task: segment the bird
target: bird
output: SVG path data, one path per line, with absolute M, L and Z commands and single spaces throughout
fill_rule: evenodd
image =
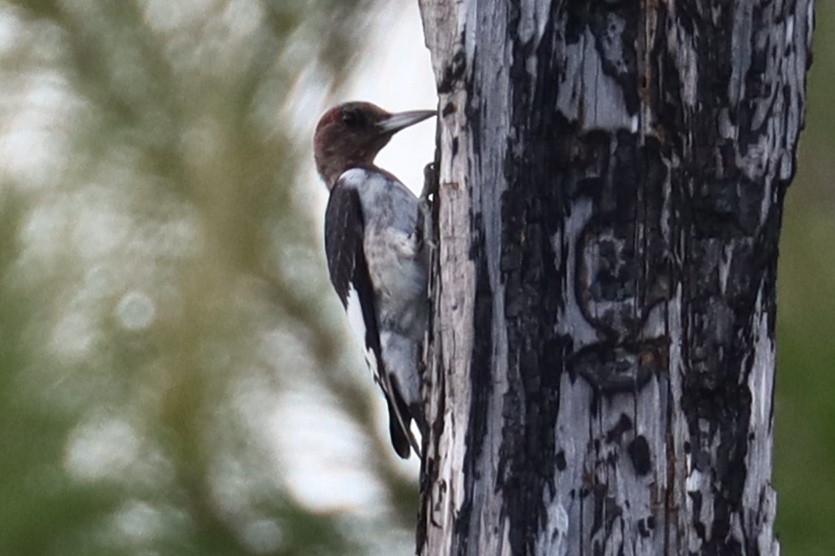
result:
M 419 350 L 427 325 L 429 310 L 427 292 L 428 258 L 420 226 L 421 201 L 391 173 L 376 166 L 373 160 L 396 132 L 437 115 L 433 109 L 391 113 L 369 102 L 347 102 L 327 110 L 318 121 L 313 140 L 315 165 L 329 192 L 325 218 L 325 249 L 330 280 L 347 314 L 351 328 L 364 350 L 365 359 L 386 399 L 389 416 L 389 431 L 392 445 L 399 458 L 408 459 L 411 449 L 420 457 L 420 448 L 410 427 L 413 420 L 423 436 L 426 430 L 418 366 Z

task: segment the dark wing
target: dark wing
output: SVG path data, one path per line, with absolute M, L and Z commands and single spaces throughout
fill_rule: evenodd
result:
M 347 313 L 353 330 L 366 350 L 365 357 L 386 397 L 390 416 L 390 434 L 394 449 L 401 458 L 409 458 L 410 444 L 417 446 L 408 429 L 409 413 L 402 410 L 406 405 L 399 392 L 392 388 L 383 360 L 374 301 L 374 293 L 363 249 L 364 225 L 362 209 L 358 193 L 355 188 L 338 182 L 331 191 L 326 211 L 325 224 L 325 249 L 331 282 Z

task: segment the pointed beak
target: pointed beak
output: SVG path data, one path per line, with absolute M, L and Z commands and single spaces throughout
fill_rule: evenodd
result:
M 378 127 L 385 133 L 393 133 L 420 122 L 436 115 L 436 111 L 432 110 L 417 110 L 397 113 L 393 114 L 378 122 Z

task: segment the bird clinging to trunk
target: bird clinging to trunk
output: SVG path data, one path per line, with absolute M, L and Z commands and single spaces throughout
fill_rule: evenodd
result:
M 419 347 L 426 329 L 428 314 L 427 283 L 427 258 L 418 229 L 419 199 L 391 174 L 374 165 L 374 158 L 396 132 L 435 115 L 435 111 L 412 111 L 393 114 L 367 102 L 349 102 L 330 109 L 320 119 L 314 135 L 314 156 L 318 172 L 330 191 L 325 220 L 325 244 L 330 279 L 348 315 L 352 328 L 365 350 L 366 360 L 386 398 L 389 412 L 389 429 L 393 446 L 399 457 L 408 458 L 411 446 L 419 455 L 419 447 L 409 428 L 413 418 L 423 433 L 425 426 L 418 369 Z

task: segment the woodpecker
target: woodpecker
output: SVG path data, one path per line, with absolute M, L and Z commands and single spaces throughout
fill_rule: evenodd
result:
M 374 164 L 374 158 L 396 132 L 436 115 L 436 111 L 411 111 L 392 114 L 373 104 L 364 102 L 348 102 L 330 109 L 319 119 L 314 136 L 314 156 L 317 170 L 330 191 L 325 220 L 325 246 L 330 280 L 348 315 L 352 329 L 365 350 L 365 358 L 387 401 L 391 442 L 397 454 L 404 459 L 410 456 L 410 446 L 419 455 L 419 447 L 409 427 L 413 419 L 423 435 L 425 427 L 418 369 L 419 347 L 426 329 L 428 314 L 427 285 L 427 256 L 418 226 L 419 199 L 395 177 Z

